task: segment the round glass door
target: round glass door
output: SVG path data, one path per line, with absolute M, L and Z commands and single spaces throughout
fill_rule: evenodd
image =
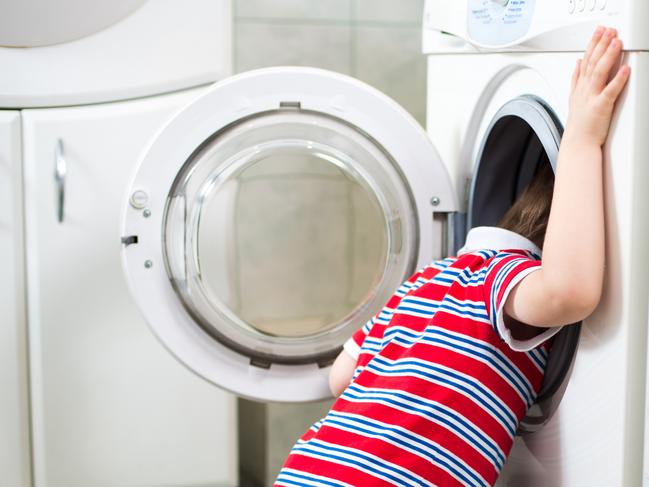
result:
M 346 340 L 378 312 L 393 293 L 416 268 L 440 257 L 447 242 L 448 215 L 457 211 L 457 202 L 448 174 L 427 134 L 403 108 L 375 89 L 355 79 L 336 73 L 311 68 L 281 67 L 242 73 L 212 86 L 181 110 L 161 129 L 142 156 L 128 190 L 122 222 L 123 263 L 131 293 L 157 338 L 188 368 L 215 384 L 251 399 L 278 401 L 309 401 L 329 397 L 328 368 Z
M 332 359 L 343 339 L 362 324 L 413 269 L 418 241 L 417 218 L 409 191 L 393 160 L 376 141 L 339 119 L 321 113 L 282 108 L 248 117 L 212 135 L 184 164 L 169 193 L 163 224 L 165 262 L 168 276 L 186 309 L 206 333 L 259 363 L 325 361 Z

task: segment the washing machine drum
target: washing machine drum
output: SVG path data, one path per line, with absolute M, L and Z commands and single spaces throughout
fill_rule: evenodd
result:
M 561 124 L 551 109 L 541 100 L 532 96 L 522 96 L 507 103 L 496 113 L 487 130 L 479 151 L 470 197 L 468 220 L 468 228 L 479 226 L 495 226 L 529 184 L 535 174 L 545 166 L 551 166 L 555 171 L 562 132 Z M 519 426 L 519 434 L 531 433 L 541 428 L 550 418 L 557 408 L 567 384 L 577 348 L 581 324 L 565 326 L 553 339 L 542 387 L 535 403 Z

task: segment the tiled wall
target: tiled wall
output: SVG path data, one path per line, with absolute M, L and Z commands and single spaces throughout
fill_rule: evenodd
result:
M 234 70 L 239 72 L 262 67 L 285 65 L 313 66 L 332 70 L 356 77 L 374 86 L 393 98 L 408 110 L 423 125 L 425 121 L 426 65 L 425 58 L 421 53 L 421 16 L 424 0 L 234 0 Z M 288 452 L 295 441 L 314 421 L 325 415 L 333 400 L 307 404 L 257 403 L 239 399 L 239 443 L 241 486 L 260 487 L 271 485 Z
M 373 85 L 399 102 L 423 124 L 425 120 L 425 85 L 426 69 L 425 58 L 421 53 L 421 17 L 424 0 L 234 0 L 235 19 L 234 66 L 236 72 L 262 67 L 281 65 L 315 66 L 351 75 Z

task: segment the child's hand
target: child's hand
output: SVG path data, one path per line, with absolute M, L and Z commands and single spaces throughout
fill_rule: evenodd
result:
M 574 74 L 573 74 L 566 135 L 585 143 L 603 145 L 606 139 L 611 121 L 614 106 L 629 77 L 630 68 L 625 65 L 620 67 L 615 75 L 610 79 L 621 57 L 622 44 L 618 37 L 615 29 L 598 27 L 582 60 L 578 61 Z

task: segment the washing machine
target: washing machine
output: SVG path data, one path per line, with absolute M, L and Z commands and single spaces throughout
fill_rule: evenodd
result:
M 36 485 L 48 487 L 238 485 L 236 397 L 209 385 L 184 369 L 155 340 L 130 297 L 120 264 L 120 243 L 113 237 L 118 233 L 122 194 L 139 154 L 166 119 L 215 81 L 231 75 L 231 6 L 228 0 L 120 0 L 105 2 L 27 0 L 23 2 L 2 2 L 0 21 L 0 172 L 3 183 L 3 205 L 0 218 L 0 240 L 4 252 L 0 283 L 2 363 L 0 392 L 0 485 L 22 487 Z
M 326 375 L 344 340 L 378 310 L 397 286 L 414 270 L 459 248 L 469 227 L 496 223 L 541 164 L 555 164 L 566 115 L 570 74 L 597 23 L 616 25 L 626 46 L 625 58 L 635 73 L 616 113 L 606 153 L 607 279 L 599 310 L 581 324 L 563 329 L 554 344 L 540 398 L 523 422 L 500 485 L 636 485 L 642 475 L 647 303 L 647 282 L 641 265 L 648 257 L 642 241 L 647 229 L 643 216 L 649 208 L 643 185 L 648 170 L 641 164 L 649 149 L 641 134 L 647 125 L 645 81 L 647 76 L 646 34 L 636 21 L 648 8 L 640 2 L 498 0 L 440 1 L 428 1 L 424 15 L 424 49 L 429 58 L 428 133 L 423 130 L 401 107 L 378 91 L 352 78 L 318 69 L 281 67 L 248 72 L 222 81 L 178 112 L 149 144 L 124 195 L 121 234 L 123 265 L 133 296 L 155 334 L 170 352 L 201 377 L 238 395 L 262 401 L 310 401 L 329 397 Z
M 565 379 L 555 391 L 541 428 L 530 428 L 517 437 L 498 486 L 633 486 L 646 484 L 645 409 L 647 334 L 647 214 L 649 203 L 644 185 L 648 175 L 645 162 L 649 149 L 645 134 L 648 126 L 649 38 L 644 24 L 649 18 L 649 5 L 641 1 L 485 0 L 428 0 L 424 14 L 424 50 L 428 56 L 428 132 L 447 166 L 457 195 L 461 195 L 459 211 L 469 211 L 469 226 L 493 222 L 511 202 L 510 180 L 518 178 L 516 160 L 527 160 L 531 148 L 525 141 L 533 131 L 547 150 L 547 140 L 556 140 L 566 122 L 571 75 L 597 24 L 616 27 L 624 44 L 624 62 L 630 64 L 633 75 L 618 104 L 604 152 L 604 174 L 606 233 L 606 275 L 602 299 L 596 311 L 582 323 L 572 365 L 564 361 Z M 547 157 L 554 163 L 557 154 L 546 150 Z M 544 123 L 534 119 L 544 112 Z

